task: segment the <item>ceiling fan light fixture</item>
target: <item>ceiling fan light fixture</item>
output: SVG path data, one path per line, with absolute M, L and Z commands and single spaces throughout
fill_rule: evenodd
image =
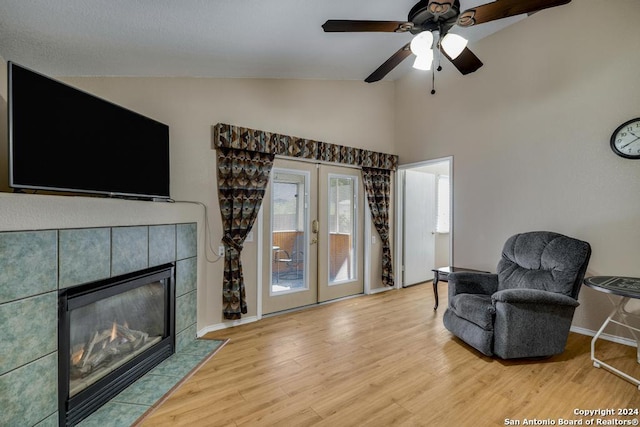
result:
M 433 43 L 433 34 L 429 31 L 423 31 L 415 36 L 412 40 L 410 44 L 410 48 L 412 53 L 419 57 L 422 55 L 426 55 L 431 50 Z
M 536 13 L 537 11 L 563 5 L 573 0 L 480 0 L 481 5 L 476 5 L 461 12 L 460 6 L 461 0 L 419 0 L 410 10 L 406 21 L 356 20 L 328 20 L 321 26 L 325 32 L 387 32 L 410 33 L 415 36 L 410 43 L 406 43 L 364 80 L 368 83 L 379 81 L 413 53 L 418 57 L 413 67 L 425 69 L 429 60 L 421 57 L 430 49 L 437 49 L 437 70 L 441 70 L 440 59 L 444 55 L 462 75 L 471 74 L 483 66 L 482 61 L 468 48 L 464 45 L 465 41 L 451 35 L 445 37 L 454 26 L 465 28 L 519 15 Z M 463 0 L 472 3 L 476 1 Z
M 466 39 L 461 36 L 456 34 L 449 33 L 441 40 L 441 45 L 444 50 L 451 59 L 456 59 L 462 52 L 465 48 L 468 42 Z
M 429 49 L 428 51 L 421 54 L 422 55 L 417 55 L 413 65 L 413 68 L 424 71 L 430 70 L 432 66 L 434 55 L 433 50 Z

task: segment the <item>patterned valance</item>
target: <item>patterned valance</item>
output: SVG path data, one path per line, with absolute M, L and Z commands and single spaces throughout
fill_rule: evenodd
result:
M 214 128 L 213 143 L 216 148 L 232 148 L 315 160 L 388 170 L 397 170 L 398 156 L 334 144 L 257 130 L 226 124 L 218 123 Z

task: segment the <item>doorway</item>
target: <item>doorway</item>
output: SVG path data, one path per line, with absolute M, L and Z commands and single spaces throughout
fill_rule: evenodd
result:
M 406 165 L 399 167 L 398 192 L 399 199 L 398 210 L 397 246 L 398 250 L 397 259 L 402 262 L 396 279 L 405 287 L 425 282 L 434 279 L 433 269 L 451 265 L 453 257 L 452 202 L 452 158 L 444 158 L 436 160 Z
M 262 273 L 262 313 L 268 314 L 315 304 L 363 292 L 363 190 L 360 170 L 351 168 L 282 159 L 276 159 L 271 173 L 271 177 L 263 201 L 264 226 L 263 231 L 263 253 L 266 261 Z

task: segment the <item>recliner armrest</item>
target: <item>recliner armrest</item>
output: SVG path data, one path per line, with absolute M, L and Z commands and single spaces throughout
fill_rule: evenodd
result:
M 451 297 L 462 293 L 491 295 L 497 291 L 498 287 L 498 275 L 489 273 L 465 272 L 455 272 L 448 275 L 449 291 L 449 297 Z
M 576 307 L 580 304 L 576 299 L 569 296 L 557 293 L 542 290 L 530 289 L 504 289 L 493 294 L 492 299 L 493 303 L 499 302 L 517 304 L 531 304 L 554 305 Z

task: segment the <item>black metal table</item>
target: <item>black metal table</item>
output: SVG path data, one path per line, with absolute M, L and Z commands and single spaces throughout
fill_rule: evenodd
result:
M 614 307 L 613 311 L 605 321 L 591 341 L 591 359 L 596 368 L 603 367 L 633 383 L 640 389 L 640 380 L 635 378 L 596 358 L 595 353 L 595 343 L 609 323 L 614 323 L 630 330 L 638 345 L 636 357 L 638 363 L 640 363 L 640 342 L 639 337 L 640 330 L 630 325 L 629 318 L 640 319 L 639 315 L 626 310 L 626 306 L 631 299 L 640 299 L 640 278 L 613 276 L 596 276 L 583 279 L 583 284 L 595 290 L 606 293 Z M 614 300 L 610 295 L 615 295 L 623 297 L 618 301 Z

